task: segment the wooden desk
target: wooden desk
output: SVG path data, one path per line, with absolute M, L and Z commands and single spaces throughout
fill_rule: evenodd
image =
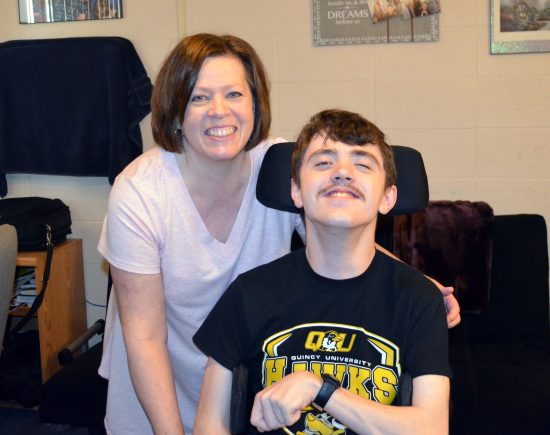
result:
M 37 313 L 40 345 L 40 353 L 43 383 L 60 369 L 57 357 L 58 352 L 84 333 L 87 327 L 83 268 L 82 239 L 69 239 L 55 246 L 52 261 L 49 280 L 44 300 Z M 18 252 L 16 266 L 35 267 L 36 282 L 39 291 L 42 286 L 42 280 L 46 257 L 46 251 L 37 252 Z M 28 308 L 24 308 L 9 314 L 15 317 L 23 315 Z

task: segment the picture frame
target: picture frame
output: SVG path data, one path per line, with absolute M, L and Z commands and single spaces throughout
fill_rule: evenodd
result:
M 550 52 L 550 0 L 490 0 L 490 53 L 495 55 L 504 54 L 533 53 Z
M 123 17 L 122 0 L 18 0 L 19 8 L 19 20 L 20 24 L 53 23 L 63 22 L 114 19 L 119 19 Z

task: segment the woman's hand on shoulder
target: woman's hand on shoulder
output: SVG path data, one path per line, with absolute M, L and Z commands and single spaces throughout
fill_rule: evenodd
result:
M 460 323 L 461 319 L 460 314 L 460 307 L 458 302 L 454 295 L 454 288 L 451 286 L 444 286 L 436 280 L 426 275 L 426 277 L 432 281 L 438 288 L 442 294 L 446 311 L 448 328 L 450 329 L 456 326 Z

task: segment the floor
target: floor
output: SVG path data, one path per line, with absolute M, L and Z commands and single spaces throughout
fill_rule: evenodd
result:
M 87 427 L 62 424 L 45 423 L 41 421 L 37 406 L 31 406 L 39 403 L 42 393 L 42 388 L 32 387 L 36 383 L 34 378 L 37 373 L 39 386 L 40 384 L 40 367 L 37 355 L 35 355 L 37 364 L 26 364 L 31 352 L 26 349 L 23 353 L 25 359 L 21 361 L 15 357 L 13 361 L 2 358 L 0 390 L 0 435 L 15 435 L 48 435 L 52 434 L 71 435 L 104 435 L 104 430 L 102 426 L 91 431 Z M 23 384 L 29 388 L 21 388 L 21 370 L 13 370 L 14 366 L 19 369 L 25 364 L 24 380 Z M 6 352 L 2 352 L 2 357 L 6 357 Z M 27 382 L 29 377 L 35 382 Z M 97 367 L 93 372 L 97 376 Z M 32 346 L 33 350 L 38 346 Z M 86 358 L 80 358 L 83 362 Z M 91 351 L 85 354 L 92 354 Z
M 61 424 L 43 423 L 40 418 L 37 408 L 24 408 L 15 401 L 3 400 L 0 403 L 0 434 L 21 435 L 91 435 L 87 428 Z

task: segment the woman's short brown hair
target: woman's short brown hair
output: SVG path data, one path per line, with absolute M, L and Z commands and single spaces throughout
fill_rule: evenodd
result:
M 381 152 L 385 174 L 385 184 L 386 188 L 396 183 L 397 173 L 395 161 L 392 149 L 385 141 L 385 135 L 378 127 L 357 113 L 335 109 L 328 109 L 320 112 L 312 116 L 308 122 L 302 129 L 296 141 L 296 145 L 292 153 L 291 168 L 291 175 L 295 182 L 300 186 L 300 171 L 305 153 L 309 145 L 315 136 L 320 135 L 324 136 L 325 140 L 329 139 L 333 141 L 353 145 L 363 145 L 370 144 L 378 146 Z
M 259 57 L 251 45 L 245 41 L 235 36 L 200 33 L 183 38 L 167 57 L 157 77 L 153 91 L 151 104 L 152 108 L 152 126 L 153 138 L 157 144 L 168 151 L 179 152 L 183 150 L 181 135 L 177 133 L 183 120 L 186 108 L 195 85 L 204 60 L 209 57 L 224 56 L 234 56 L 241 61 L 246 71 L 247 81 L 252 93 L 254 108 L 254 127 L 245 149 L 249 150 L 268 137 L 271 122 L 270 87 L 268 76 Z

